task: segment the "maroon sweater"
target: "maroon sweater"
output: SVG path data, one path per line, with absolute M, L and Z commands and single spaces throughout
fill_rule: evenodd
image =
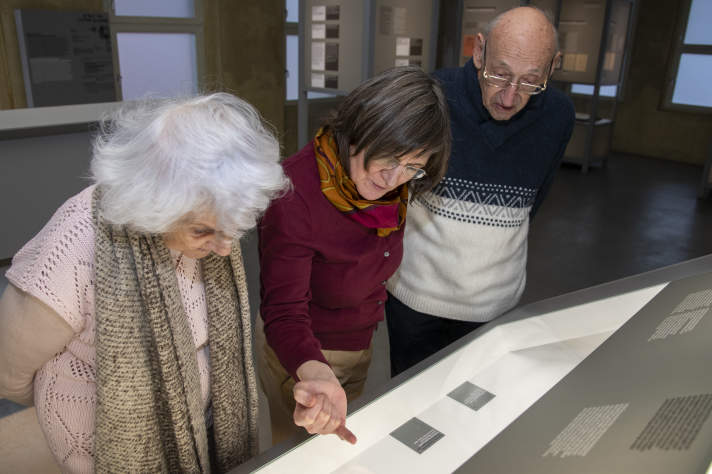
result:
M 296 379 L 296 369 L 307 360 L 326 361 L 319 349 L 356 351 L 368 348 L 377 323 L 383 319 L 386 294 L 385 282 L 400 265 L 403 249 L 403 228 L 385 237 L 378 237 L 375 229 L 370 229 L 354 221 L 336 209 L 321 192 L 313 144 L 309 144 L 283 162 L 285 172 L 293 182 L 293 190 L 271 204 L 259 226 L 259 241 L 261 276 L 261 315 L 264 321 L 266 339 L 287 371 Z

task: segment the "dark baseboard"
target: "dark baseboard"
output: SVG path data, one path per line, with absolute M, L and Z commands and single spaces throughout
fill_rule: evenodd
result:
M 4 259 L 0 259 L 0 267 L 9 266 L 10 266 L 12 259 L 10 258 L 6 258 Z

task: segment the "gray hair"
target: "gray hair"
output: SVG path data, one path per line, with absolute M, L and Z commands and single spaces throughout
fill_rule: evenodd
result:
M 487 23 L 483 31 L 483 35 L 487 38 L 500 21 L 503 16 L 511 10 L 518 8 L 530 8 L 537 11 L 546 17 L 551 28 L 554 40 L 554 49 L 553 53 L 560 51 L 559 37 L 558 30 L 555 25 L 555 17 L 551 11 L 542 9 L 533 5 L 528 5 L 523 7 L 514 7 L 506 10 L 500 13 Z
M 94 181 L 104 190 L 101 206 L 105 219 L 113 224 L 124 225 L 148 233 L 164 233 L 170 231 L 182 220 L 194 214 L 209 212 L 214 213 L 219 229 L 236 237 L 253 227 L 272 199 L 289 185 L 279 162 L 279 145 L 272 132 L 266 128 L 258 112 L 247 102 L 225 92 L 185 98 L 151 99 L 127 103 L 101 121 L 99 133 L 94 142 L 91 169 Z

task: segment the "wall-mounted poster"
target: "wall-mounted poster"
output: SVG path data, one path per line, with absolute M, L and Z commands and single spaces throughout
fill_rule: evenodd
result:
M 108 102 L 116 101 L 115 81 L 108 14 L 50 10 L 23 9 L 14 11 L 28 107 L 33 107 Z
M 348 0 L 304 0 L 307 14 L 305 29 L 307 33 L 307 43 L 303 59 L 305 82 L 308 88 L 321 89 L 331 89 L 341 92 L 350 91 L 363 81 L 364 63 L 367 58 L 363 55 L 364 32 L 369 30 L 364 26 L 364 2 Z M 348 57 L 348 61 L 340 59 Z M 320 76 L 321 71 L 327 73 Z

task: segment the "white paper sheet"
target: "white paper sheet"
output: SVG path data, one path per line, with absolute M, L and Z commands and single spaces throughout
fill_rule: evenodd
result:
M 312 25 L 312 30 L 311 35 L 312 39 L 325 39 L 326 37 L 326 24 L 322 23 L 315 23 L 313 24 Z
M 320 73 L 312 72 L 311 77 L 311 87 L 322 88 L 326 87 L 325 86 L 325 75 L 324 73 Z
M 396 37 L 396 56 L 410 56 L 410 38 L 406 37 Z
M 312 6 L 312 21 L 325 21 L 326 19 L 326 6 L 320 5 L 322 6 Z
M 311 42 L 311 69 L 314 70 L 323 71 L 325 68 L 325 61 L 326 47 L 324 42 Z

